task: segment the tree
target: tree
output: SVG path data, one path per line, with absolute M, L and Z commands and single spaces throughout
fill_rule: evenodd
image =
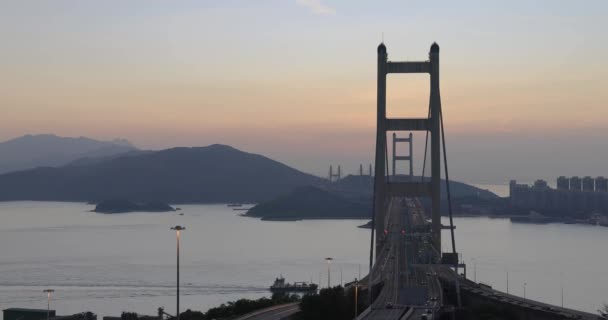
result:
M 606 303 L 602 304 L 604 305 L 597 311 L 603 316 L 607 316 L 608 314 L 608 304 Z
M 74 314 L 68 317 L 66 317 L 66 320 L 96 320 L 97 318 L 96 314 L 88 311 L 86 312 L 85 312 Z
M 327 289 L 322 289 L 319 294 L 313 294 L 305 295 L 302 299 L 300 306 L 302 313 L 302 318 L 308 320 L 316 319 L 321 320 L 349 320 L 353 318 L 354 314 L 354 296 L 345 293 L 344 287 L 338 286 Z
M 123 312 L 121 315 L 121 320 L 138 320 L 139 317 L 137 313 L 133 312 Z

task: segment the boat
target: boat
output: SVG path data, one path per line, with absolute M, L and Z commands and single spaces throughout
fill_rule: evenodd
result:
M 295 282 L 292 284 L 286 283 L 284 278 L 281 276 L 276 278 L 273 285 L 270 286 L 270 291 L 274 293 L 278 293 L 301 292 L 317 292 L 318 285 L 313 283 L 301 282 Z
M 228 207 L 240 207 L 243 205 L 239 203 L 230 203 L 232 204 L 227 204 Z

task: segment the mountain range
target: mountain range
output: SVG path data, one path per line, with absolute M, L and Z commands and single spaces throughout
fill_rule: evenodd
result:
M 369 218 L 371 213 L 373 188 L 373 177 L 366 175 L 349 175 L 338 181 L 317 186 L 300 187 L 269 201 L 258 204 L 251 208 L 246 215 L 266 219 L 301 219 L 336 218 Z M 500 198 L 491 192 L 460 182 L 450 181 L 450 189 L 453 207 L 458 207 L 463 204 L 484 204 L 500 202 Z M 441 214 L 448 214 L 447 185 L 445 180 L 441 180 Z M 430 199 L 422 197 L 421 202 L 427 211 L 430 211 Z M 403 176 L 392 176 L 390 181 L 406 180 L 411 178 Z M 414 177 L 414 181 L 420 181 L 422 177 Z
M 299 187 L 270 201 L 264 202 L 256 205 L 247 211 L 246 216 L 259 217 L 266 219 L 315 219 L 331 217 L 332 218 L 368 218 L 370 215 L 371 201 L 359 202 L 322 188 L 311 186 Z
M 83 137 L 71 138 L 73 137 L 61 137 L 49 134 L 41 134 L 39 135 L 26 135 L 0 143 L 0 174 L 10 172 L 42 167 L 55 167 L 62 166 L 79 159 L 91 159 L 122 154 L 126 152 L 138 150 L 129 141 L 122 139 L 117 139 L 110 141 L 101 141 Z
M 373 178 L 369 176 L 348 176 L 337 182 L 329 182 L 325 179 L 308 174 L 261 155 L 241 151 L 229 146 L 217 144 L 204 147 L 180 147 L 157 151 L 146 151 L 138 150 L 125 140 L 105 142 L 86 138 L 63 138 L 51 135 L 26 136 L 0 144 L 0 151 L 4 161 L 21 159 L 21 170 L 0 174 L 0 201 L 22 200 L 99 202 L 105 200 L 120 199 L 138 202 L 193 203 L 259 203 L 263 205 L 250 213 L 265 216 L 264 212 L 276 215 L 283 211 L 293 214 L 306 212 L 324 216 L 326 211 L 341 212 L 340 216 L 358 216 L 366 214 L 373 189 Z M 466 184 L 451 182 L 454 197 L 492 198 L 496 195 Z M 28 162 L 27 155 L 32 157 Z
M 60 167 L 42 167 L 0 175 L 0 201 L 17 200 L 82 201 L 96 202 L 108 199 L 121 198 L 136 201 L 162 201 L 172 203 L 199 203 L 260 202 L 269 200 L 300 186 L 321 184 L 323 179 L 302 172 L 260 155 L 244 152 L 225 145 L 214 144 L 206 147 L 174 148 L 159 151 L 131 152 L 116 156 L 79 161 Z

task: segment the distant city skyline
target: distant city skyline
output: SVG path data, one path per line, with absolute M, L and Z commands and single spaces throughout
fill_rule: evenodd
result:
M 608 175 L 608 146 L 607 137 L 608 63 L 608 43 L 603 40 L 608 24 L 602 14 L 608 9 L 606 1 L 569 2 L 565 1 L 515 1 L 496 3 L 478 1 L 440 2 L 386 1 L 382 3 L 320 0 L 218 1 L 118 1 L 88 2 L 59 0 L 51 2 L 25 1 L 3 1 L 0 5 L 0 33 L 4 40 L 0 45 L 0 103 L 5 111 L 0 119 L 0 141 L 27 134 L 52 133 L 63 136 L 85 136 L 98 139 L 126 138 L 143 149 L 161 149 L 176 146 L 202 146 L 216 143 L 227 144 L 249 152 L 263 154 L 301 170 L 318 175 L 326 175 L 330 164 L 341 165 L 344 173 L 358 173 L 359 163 L 370 164 L 373 158 L 375 125 L 376 46 L 384 39 L 391 60 L 425 60 L 432 41 L 441 45 L 441 88 L 451 177 L 466 182 L 507 184 L 510 178 L 525 182 L 543 178 L 551 182 L 559 175 Z M 425 115 L 429 92 L 427 78 L 409 76 L 388 81 L 388 115 Z M 420 170 L 424 136 L 415 135 L 415 173 Z

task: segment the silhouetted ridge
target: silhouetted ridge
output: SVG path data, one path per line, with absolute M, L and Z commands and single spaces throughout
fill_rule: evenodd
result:
M 10 172 L 30 169 L 38 167 L 59 167 L 78 160 L 79 159 L 87 159 L 91 160 L 96 158 L 112 156 L 137 150 L 131 143 L 123 139 L 115 139 L 111 141 L 100 141 L 84 137 L 61 137 L 49 134 L 41 134 L 39 135 L 27 135 L 13 139 L 4 142 L 0 142 L 0 174 Z
M 327 182 L 319 187 L 312 187 L 299 188 L 276 199 L 259 204 L 248 211 L 247 215 L 272 219 L 297 219 L 336 218 L 354 217 L 359 218 L 369 218 L 371 211 L 373 184 L 373 177 L 365 175 L 349 175 L 336 182 Z M 460 182 L 452 181 L 450 183 L 454 206 L 474 204 L 486 206 L 500 200 L 495 194 Z M 445 180 L 442 180 L 442 213 L 447 213 L 446 188 Z M 421 200 L 424 206 L 430 211 L 430 199 L 422 197 Z M 391 181 L 404 180 L 408 178 L 404 176 L 391 177 Z M 418 181 L 421 177 L 413 177 Z
M 66 166 L 59 168 L 42 168 L 0 175 L 0 200 L 45 200 L 68 201 L 94 201 L 119 198 L 135 201 L 163 201 L 171 203 L 196 202 L 203 203 L 252 202 L 267 201 L 298 186 L 320 184 L 322 179 L 301 172 L 278 162 L 257 154 L 247 153 L 225 145 L 210 145 L 212 146 L 190 148 L 182 147 L 106 159 L 102 161 L 74 166 Z
M 373 177 L 366 175 L 348 175 L 337 182 L 326 185 L 328 189 L 334 192 L 351 196 L 362 197 L 366 197 L 371 196 L 373 189 Z M 481 199 L 496 199 L 499 197 L 488 190 L 484 190 L 468 184 L 452 180 L 450 183 L 450 188 L 452 193 L 452 197 L 456 198 L 471 197 L 477 197 Z M 445 179 L 441 179 L 441 198 L 444 199 L 447 197 L 447 191 Z M 390 181 L 407 181 L 409 177 L 402 175 L 398 175 L 394 177 L 390 176 Z M 418 176 L 414 176 L 414 181 L 420 181 L 422 177 Z M 430 177 L 424 177 L 428 181 Z
M 248 210 L 247 215 L 272 219 L 275 218 L 369 218 L 371 206 L 367 203 L 360 203 L 346 198 L 340 195 L 312 186 L 306 186 L 297 188 L 290 192 L 273 200 L 259 204 Z

